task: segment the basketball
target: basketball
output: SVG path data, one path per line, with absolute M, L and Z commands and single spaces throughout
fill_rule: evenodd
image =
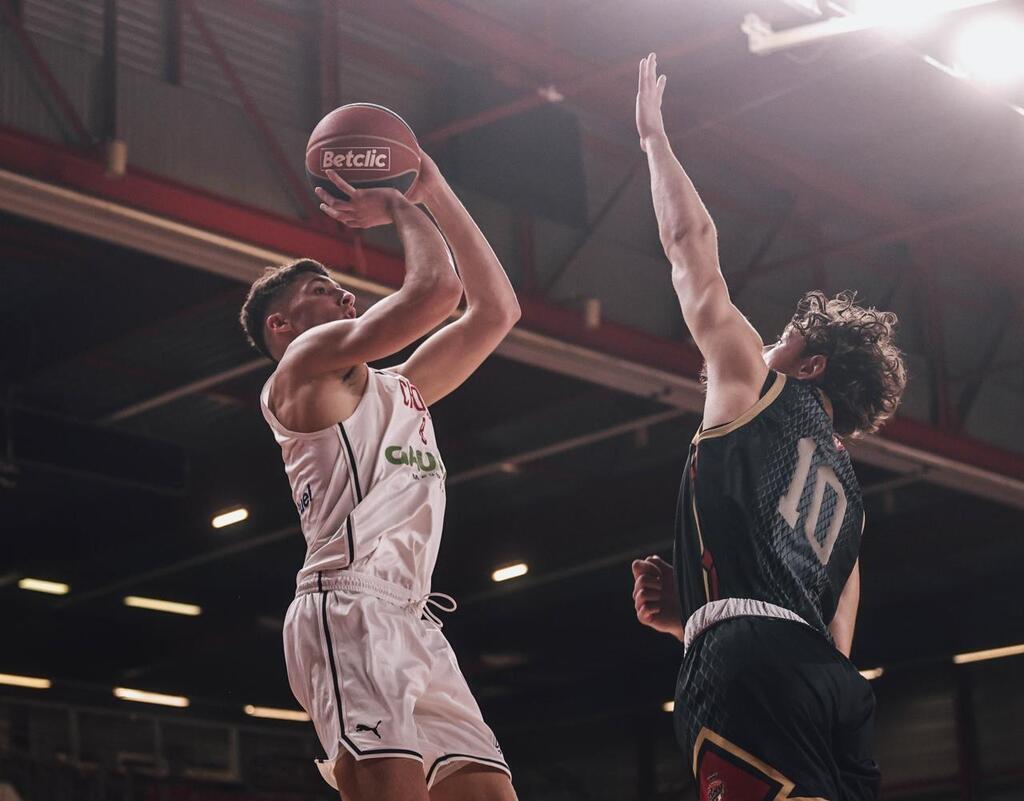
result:
M 305 165 L 308 178 L 313 187 L 321 187 L 335 197 L 344 200 L 349 198 L 327 178 L 326 171 L 332 169 L 355 188 L 391 187 L 405 194 L 414 184 L 420 168 L 419 146 L 412 128 L 396 113 L 382 106 L 368 103 L 355 103 L 342 106 L 327 114 L 314 128 L 307 144 Z

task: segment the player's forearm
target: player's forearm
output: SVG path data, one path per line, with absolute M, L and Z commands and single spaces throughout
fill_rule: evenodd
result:
M 835 615 L 829 625 L 829 629 L 837 649 L 847 657 L 851 654 L 860 596 L 860 574 L 858 561 L 854 567 L 841 594 Z
M 519 317 L 520 311 L 515 292 L 500 262 L 483 233 L 449 185 L 442 180 L 431 187 L 427 199 L 427 205 L 447 239 L 453 253 L 465 291 L 468 312 L 498 321 L 511 327 Z
M 429 305 L 432 309 L 436 306 L 439 323 L 453 311 L 461 297 L 462 285 L 452 266 L 447 247 L 442 236 L 430 219 L 414 205 L 403 199 L 396 202 L 393 212 L 393 219 L 404 250 L 406 271 L 402 287 L 396 295 L 400 300 Z
M 719 273 L 717 258 L 717 236 L 714 224 L 696 189 L 671 149 L 667 136 L 660 134 L 644 139 L 651 175 L 652 199 L 659 227 L 659 234 L 664 249 L 674 268 L 687 271 L 690 282 L 700 278 L 711 279 Z M 691 258 L 693 254 L 706 257 Z

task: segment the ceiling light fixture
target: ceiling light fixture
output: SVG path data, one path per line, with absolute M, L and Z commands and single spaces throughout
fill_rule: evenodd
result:
M 1024 21 L 1005 16 L 990 15 L 967 23 L 957 38 L 955 62 L 957 69 L 970 78 L 991 85 L 1004 85 L 1024 80 Z
M 954 664 L 961 664 L 994 659 L 1024 654 L 1024 644 L 1009 646 L 972 652 L 968 652 L 954 655 L 953 660 Z
M 239 507 L 233 509 L 227 510 L 215 516 L 212 520 L 212 525 L 216 530 L 246 520 L 249 516 L 248 510 L 244 507 Z
M 125 606 L 188 616 L 197 616 L 201 614 L 201 607 L 197 605 L 163 600 L 138 596 L 125 596 L 124 601 Z
M 292 721 L 297 722 L 306 722 L 310 721 L 310 716 L 303 711 L 283 709 L 250 705 L 246 705 L 243 709 L 246 714 L 253 717 L 269 719 Z
M 517 563 L 497 569 L 492 572 L 492 580 L 496 582 L 501 582 L 520 577 L 528 573 L 528 566 L 524 563 Z
M 26 577 L 18 581 L 18 587 L 25 590 L 40 592 L 49 594 L 60 595 L 68 594 L 69 590 L 69 585 L 64 583 Z
M 113 690 L 114 696 L 123 700 L 184 708 L 190 705 L 189 698 L 126 688 L 118 687 Z
M 37 689 L 48 689 L 53 685 L 50 679 L 12 674 L 6 674 L 0 673 L 0 684 L 14 686 Z

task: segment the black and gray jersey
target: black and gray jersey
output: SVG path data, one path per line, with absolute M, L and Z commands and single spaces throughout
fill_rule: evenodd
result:
M 772 371 L 757 403 L 733 422 L 698 431 L 691 444 L 679 495 L 675 536 L 675 566 L 684 621 L 707 604 L 725 599 L 748 599 L 793 613 L 826 636 L 841 594 L 858 557 L 864 521 L 863 499 L 847 452 L 835 434 L 822 394 L 812 385 Z

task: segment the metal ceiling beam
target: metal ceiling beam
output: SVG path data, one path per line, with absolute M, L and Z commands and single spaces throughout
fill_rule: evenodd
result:
M 87 146 L 92 144 L 93 138 L 82 118 L 50 69 L 45 58 L 36 46 L 23 24 L 11 0 L 0 0 L 0 14 L 6 24 L 15 34 L 44 87 L 50 95 L 74 133 L 80 145 Z
M 915 223 L 904 223 L 849 241 L 812 249 L 804 253 L 765 264 L 759 270 L 760 276 L 831 258 L 862 253 L 891 244 L 917 241 L 939 232 L 965 231 L 965 226 L 980 219 L 1011 211 L 1019 211 L 1024 215 L 1024 187 L 1018 187 L 999 195 L 957 209 L 947 214 L 935 216 Z M 1007 251 L 988 254 L 993 258 L 982 262 L 987 272 L 996 274 L 1000 281 L 1019 294 L 1024 276 L 1019 270 L 1019 255 Z M 946 289 L 935 286 L 936 295 L 957 303 L 962 303 L 985 309 L 984 304 L 978 304 L 969 296 L 951 294 Z
M 1018 306 L 1013 298 L 1003 300 L 1003 310 L 992 315 L 995 325 L 985 345 L 978 363 L 979 367 L 976 375 L 970 378 L 962 391 L 957 405 L 955 422 L 959 432 L 963 432 L 975 402 L 986 380 L 990 377 L 995 359 L 1005 338 L 1013 329 L 1015 316 L 1018 312 Z
M 819 80 L 832 70 L 828 70 L 757 100 L 712 121 L 704 121 L 675 136 L 709 132 L 769 165 L 768 170 L 777 176 L 780 170 L 817 194 L 831 197 L 872 219 L 898 222 L 900 236 L 917 237 L 934 233 L 942 228 L 910 205 L 862 185 L 851 177 L 725 125 L 724 120 L 776 98 L 794 89 Z M 452 26 L 466 37 L 473 38 L 487 51 L 500 44 L 502 52 L 522 63 L 538 46 L 531 37 L 485 17 L 469 22 L 459 17 L 447 0 L 417 0 L 416 7 L 441 23 Z M 612 79 L 634 73 L 636 66 L 634 60 L 598 71 L 575 56 L 561 52 L 558 59 L 544 62 L 556 79 L 557 92 L 564 97 L 588 87 L 604 88 Z M 512 101 L 448 123 L 423 137 L 428 144 L 438 144 L 450 137 L 548 102 L 533 86 L 526 84 L 531 93 Z M 1023 190 L 977 204 L 962 216 L 951 215 L 947 225 L 957 225 L 1019 206 L 1024 196 Z M 732 30 L 708 33 L 699 40 L 663 49 L 662 61 L 726 41 Z M 1003 280 L 1015 281 L 1018 277 L 1015 269 L 998 267 L 1006 260 L 1006 254 L 979 237 L 978 246 L 984 259 Z M 800 257 L 769 265 L 767 269 L 781 269 L 824 258 L 820 250 Z M 889 231 L 881 241 L 871 238 L 838 247 L 860 249 L 892 240 Z M 563 73 L 569 77 L 566 83 L 557 82 L 558 76 Z M 839 64 L 835 69 L 844 69 L 847 64 Z
M 927 269 L 927 264 L 934 252 L 927 244 L 911 252 L 912 268 L 919 282 L 920 291 L 914 295 L 923 330 L 931 373 L 930 377 L 933 421 L 942 430 L 951 431 L 954 427 L 950 386 L 948 377 L 946 335 L 942 309 L 936 294 L 936 280 L 934 271 Z
M 251 281 L 263 266 L 299 255 L 314 257 L 348 273 L 343 277 L 349 286 L 370 295 L 384 296 L 402 281 L 402 261 L 399 256 L 366 246 L 367 277 L 352 275 L 352 243 L 291 221 L 130 171 L 116 182 L 103 177 L 102 166 L 45 142 L 0 131 L 0 163 L 25 169 L 65 184 L 60 186 L 0 170 L 0 210 L 131 247 L 244 282 Z M 588 330 L 580 313 L 550 305 L 533 297 L 522 297 L 523 320 L 498 350 L 506 357 L 697 413 L 703 406 L 703 393 L 696 379 L 701 359 L 693 348 L 611 322 Z M 893 421 L 882 434 L 853 444 L 851 450 L 866 462 L 904 473 L 928 468 L 927 480 L 1024 508 L 1024 456 L 903 418 Z
M 204 16 L 199 10 L 194 0 L 178 0 L 191 19 L 204 44 L 230 84 L 267 150 L 300 212 L 309 219 L 317 219 L 317 204 L 312 201 L 307 187 L 295 174 L 279 140 L 259 109 L 238 73 L 234 68 L 216 36 L 208 25 Z
M 768 270 L 783 269 L 833 255 L 855 251 L 886 242 L 932 234 L 943 228 L 909 205 L 861 184 L 851 177 L 762 140 L 726 126 L 723 120 L 789 92 L 862 60 L 858 58 L 848 64 L 843 64 L 753 102 L 716 119 L 703 122 L 673 136 L 709 132 L 746 152 L 776 178 L 781 173 L 821 195 L 831 197 L 871 219 L 899 222 L 896 228 L 878 235 L 837 246 L 834 251 L 817 250 L 799 257 L 765 266 Z M 522 64 L 535 62 L 523 61 L 539 47 L 533 37 L 478 14 L 471 20 L 461 18 L 462 6 L 457 9 L 446 0 L 417 0 L 415 6 L 429 19 L 458 30 L 462 44 L 476 42 L 475 56 L 478 64 L 493 63 L 494 47 L 499 47 L 502 53 Z M 568 81 L 555 86 L 562 97 L 588 87 L 605 88 L 614 78 L 635 73 L 635 60 L 598 71 L 577 56 L 560 51 L 553 55 L 549 47 L 542 48 L 548 54 L 543 64 L 555 78 Z M 449 123 L 422 137 L 424 142 L 437 144 L 450 137 L 548 102 L 533 83 L 519 76 L 518 83 L 530 93 L 517 99 Z M 982 202 L 962 215 L 951 215 L 944 224 L 949 227 L 1018 207 L 1024 194 L 1015 192 Z M 972 242 L 996 275 L 1012 284 L 1020 279 L 1014 264 L 1003 267 L 1008 255 L 981 237 L 973 237 Z M 686 42 L 674 47 L 662 48 L 662 61 L 727 40 L 734 30 L 709 32 L 695 42 Z M 381 2 L 363 2 L 362 6 L 370 20 L 376 20 L 383 11 Z
M 579 73 L 579 59 L 547 47 L 540 38 L 527 36 L 522 33 L 478 12 L 466 5 L 456 5 L 445 0 L 406 0 L 406 4 L 438 22 L 447 30 L 463 38 L 476 42 L 501 59 L 536 69 L 552 77 Z
M 632 76 L 637 72 L 637 63 L 636 59 L 602 68 L 585 65 L 576 60 L 572 69 L 552 79 L 551 92 L 546 92 L 542 86 L 526 87 L 527 93 L 520 97 L 469 116 L 451 121 L 421 137 L 425 144 L 437 145 L 457 135 L 509 117 L 517 115 L 550 102 L 559 102 L 576 96 L 589 89 L 601 88 L 616 80 Z M 696 40 L 665 47 L 659 55 L 663 63 L 667 63 L 670 59 L 699 54 L 720 45 L 734 37 L 735 31 L 730 28 L 713 31 Z M 628 104 L 620 108 L 616 99 L 615 117 L 627 116 L 629 112 Z M 609 112 L 607 106 L 601 111 Z
M 809 160 L 790 151 L 779 143 L 754 136 L 721 123 L 715 123 L 709 128 L 720 139 L 744 151 L 763 167 L 765 173 L 812 190 L 818 195 L 832 198 L 868 219 L 886 223 L 888 230 L 817 252 L 784 260 L 771 265 L 769 269 L 779 269 L 804 263 L 809 259 L 860 251 L 870 247 L 948 230 L 980 218 L 1011 210 L 1021 210 L 1024 203 L 1024 186 L 1012 186 L 996 195 L 976 202 L 966 210 L 958 206 L 953 212 L 939 218 L 921 212 L 909 204 L 861 183 L 847 174 L 836 171 L 827 164 Z M 971 244 L 994 277 L 1011 286 L 1019 286 L 1020 271 L 1011 268 L 1009 251 L 997 247 L 984 237 L 970 236 Z M 965 231 L 957 230 L 958 235 L 967 235 Z M 1014 253 L 1012 262 L 1019 261 Z
M 688 413 L 678 409 L 671 409 L 625 422 L 508 457 L 502 460 L 450 474 L 447 478 L 447 486 L 452 486 L 507 472 L 509 465 L 517 466 L 534 462 L 677 419 Z M 301 533 L 299 526 L 289 525 L 268 533 L 252 537 L 168 564 L 126 577 L 75 595 L 56 604 L 60 608 L 70 607 L 151 581 L 258 548 L 278 542 Z M 261 360 L 259 366 L 265 366 L 267 361 Z

